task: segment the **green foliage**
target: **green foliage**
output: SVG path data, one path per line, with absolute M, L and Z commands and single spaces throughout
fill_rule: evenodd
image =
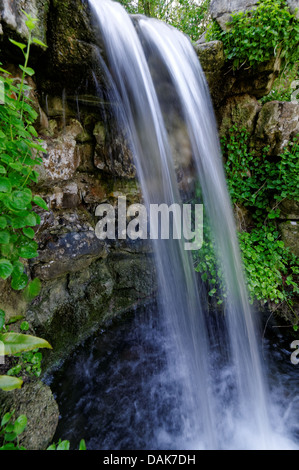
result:
M 225 168 L 227 176 L 228 186 L 232 201 L 235 205 L 248 208 L 252 217 L 253 225 L 249 233 L 243 231 L 239 235 L 240 245 L 248 281 L 249 292 L 252 300 L 256 299 L 265 301 L 269 299 L 277 303 L 283 299 L 291 305 L 292 297 L 299 293 L 296 279 L 299 273 L 298 260 L 284 245 L 280 238 L 274 221 L 280 216 L 280 204 L 285 199 L 299 200 L 298 188 L 299 184 L 299 143 L 298 138 L 288 144 L 285 150 L 275 162 L 267 156 L 268 147 L 259 156 L 250 148 L 249 137 L 245 130 L 239 130 L 235 127 L 230 130 L 230 137 L 222 139 L 222 148 L 226 159 Z
M 130 0 L 119 0 L 129 13 L 137 14 L 142 14 L 162 20 L 180 30 L 189 36 L 194 42 L 204 32 L 208 21 L 208 16 L 210 0 L 203 0 L 199 1 L 193 0 L 145 0 L 137 2 Z
M 264 0 L 259 2 L 255 9 L 235 13 L 231 15 L 231 21 L 229 22 L 227 31 L 223 31 L 215 22 L 209 27 L 207 35 L 207 40 L 221 40 L 224 44 L 224 48 L 227 59 L 231 60 L 234 68 L 238 69 L 245 63 L 250 66 L 255 66 L 259 63 L 269 60 L 278 54 L 289 67 L 298 61 L 299 22 L 294 15 L 290 13 L 286 0 Z
M 70 442 L 67 440 L 63 440 L 62 442 L 61 438 L 58 442 L 59 443 L 54 443 L 50 445 L 47 449 L 48 450 L 70 450 Z M 86 445 L 84 440 L 83 438 L 80 442 L 79 446 L 79 450 L 86 450 Z
M 34 239 L 35 234 L 34 227 L 40 223 L 40 217 L 34 210 L 35 205 L 47 210 L 46 202 L 39 196 L 33 195 L 29 185 L 38 181 L 38 174 L 35 169 L 36 165 L 40 165 L 42 161 L 39 154 L 44 151 L 34 126 L 37 114 L 29 97 L 30 89 L 26 82 L 26 76 L 34 76 L 34 70 L 28 66 L 31 44 L 36 43 L 46 47 L 42 42 L 32 36 L 37 20 L 24 12 L 29 35 L 27 45 L 13 40 L 10 41 L 23 52 L 24 60 L 24 65 L 19 65 L 23 75 L 19 81 L 10 77 L 10 73 L 0 67 L 2 87 L 4 91 L 4 103 L 0 105 L 0 278 L 6 280 L 10 279 L 12 289 L 19 291 L 25 289 L 26 298 L 30 300 L 39 294 L 41 286 L 39 279 L 29 281 L 23 260 L 35 258 L 38 254 L 38 246 Z M 26 371 L 39 376 L 41 356 L 37 348 L 51 348 L 48 342 L 40 338 L 29 335 L 7 332 L 5 324 L 5 312 L 0 309 L 0 340 L 4 346 L 4 354 L 18 356 L 21 361 L 12 368 L 6 376 L 0 376 L 0 389 L 7 391 L 21 387 L 23 382 L 20 378 L 12 377 L 22 372 L 24 363 Z M 24 321 L 21 326 L 21 331 L 28 331 L 29 325 Z
M 223 152 L 226 158 L 225 168 L 228 180 L 228 186 L 232 201 L 235 205 L 241 205 L 250 209 L 256 225 L 260 227 L 269 219 L 279 218 L 280 210 L 279 206 L 282 201 L 287 198 L 299 200 L 298 190 L 299 180 L 299 135 L 294 141 L 289 144 L 277 160 L 272 160 L 267 156 L 269 148 L 265 147 L 261 155 L 256 154 L 254 150 L 250 148 L 249 137 L 245 130 L 239 130 L 235 125 L 230 131 L 230 138 L 222 138 L 222 146 Z
M 284 300 L 292 306 L 292 299 L 295 294 L 299 294 L 299 288 L 296 279 L 299 274 L 299 268 L 298 259 L 285 248 L 284 244 L 279 238 L 279 234 L 274 224 L 253 229 L 250 233 L 246 232 L 239 233 L 239 240 L 247 279 L 249 293 L 251 301 L 255 299 L 265 302 L 270 299 L 276 303 Z
M 24 431 L 27 425 L 27 417 L 24 415 L 20 415 L 14 422 L 13 419 L 14 412 L 6 413 L 3 417 L 1 421 L 0 430 L 0 440 L 2 441 L 1 445 L 0 450 L 26 450 L 25 448 L 19 445 L 19 437 Z
M 7 373 L 8 376 L 16 376 L 21 375 L 22 377 L 26 376 L 31 377 L 39 377 L 41 374 L 42 354 L 38 348 L 24 353 L 16 354 L 15 357 L 15 364 Z
M 299 200 L 298 188 L 299 184 L 299 142 L 297 138 L 287 146 L 285 150 L 276 161 L 272 161 L 268 155 L 268 148 L 264 148 L 261 153 L 257 153 L 251 148 L 249 137 L 246 131 L 233 126 L 228 137 L 221 140 L 223 154 L 226 160 L 225 167 L 229 192 L 234 205 L 248 209 L 252 221 L 246 232 L 242 231 L 238 235 L 251 304 L 254 300 L 265 302 L 270 300 L 276 303 L 285 301 L 292 310 L 293 299 L 299 294 L 298 280 L 299 272 L 299 259 L 286 248 L 280 236 L 276 226 L 276 220 L 280 215 L 280 204 L 285 199 Z M 217 265 L 212 235 L 208 226 L 208 222 L 204 220 L 204 242 L 202 248 L 194 254 L 194 260 L 195 270 L 201 274 L 201 278 L 209 287 L 209 295 L 215 298 L 220 304 L 225 292 L 223 286 L 221 269 Z
M 29 37 L 27 45 L 12 40 L 11 42 L 23 51 L 24 59 L 24 65 L 20 67 L 22 71 L 22 77 L 19 84 L 9 73 L 2 69 L 0 79 L 5 91 L 4 105 L 0 105 L 0 279 L 11 279 L 11 287 L 15 290 L 23 290 L 30 282 L 25 270 L 24 262 L 20 259 L 27 260 L 38 256 L 38 246 L 34 238 L 34 227 L 40 223 L 40 217 L 34 210 L 35 205 L 47 210 L 46 202 L 40 197 L 33 195 L 29 184 L 38 182 L 38 174 L 34 168 L 42 162 L 39 154 L 44 151 L 34 126 L 37 114 L 29 97 L 30 88 L 26 83 L 26 75 L 32 76 L 34 72 L 28 65 L 31 44 L 34 40 L 31 34 L 37 20 L 26 14 L 27 19 L 26 24 L 29 30 Z

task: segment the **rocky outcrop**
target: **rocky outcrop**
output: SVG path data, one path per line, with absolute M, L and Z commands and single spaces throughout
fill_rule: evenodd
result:
M 220 123 L 219 130 L 221 136 L 228 136 L 230 130 L 235 126 L 241 129 L 245 129 L 251 135 L 254 131 L 256 123 L 257 117 L 262 107 L 255 97 L 245 94 L 229 97 L 224 105 L 219 112 L 219 119 Z
M 58 423 L 59 415 L 58 406 L 49 387 L 42 382 L 33 380 L 33 382 L 25 383 L 22 389 L 9 392 L 4 392 L 0 391 L 0 416 L 2 417 L 5 413 L 14 411 L 13 419 L 17 418 L 21 415 L 26 415 L 27 419 L 27 425 L 25 430 L 20 436 L 19 444 L 27 450 L 45 450 L 52 441 Z
M 50 6 L 50 0 L 0 0 L 0 34 L 11 34 L 19 40 L 23 40 L 28 38 L 28 30 L 25 23 L 27 19 L 21 10 L 24 10 L 34 18 L 39 20 L 35 29 L 34 35 L 45 44 L 47 43 L 47 17 Z M 39 48 L 42 46 L 36 45 L 35 47 Z
M 254 138 L 257 145 L 261 147 L 269 146 L 269 155 L 278 155 L 282 153 L 289 141 L 299 134 L 299 103 L 288 102 L 272 101 L 265 104 L 262 108 L 258 118 Z
M 223 30 L 227 30 L 228 26 L 227 24 L 231 18 L 231 13 L 241 12 L 245 12 L 246 10 L 250 10 L 256 7 L 258 0 L 212 0 L 210 8 L 211 17 L 216 20 Z
M 227 30 L 229 27 L 228 23 L 231 19 L 231 14 L 234 13 L 244 12 L 255 8 L 259 2 L 258 0 L 212 0 L 210 6 L 210 13 L 212 18 L 216 20 L 223 30 Z M 296 13 L 297 19 L 299 16 L 299 9 L 298 0 L 287 0 L 287 3 L 292 14 Z

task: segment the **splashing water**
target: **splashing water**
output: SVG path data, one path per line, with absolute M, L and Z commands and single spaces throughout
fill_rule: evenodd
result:
M 172 425 L 168 427 L 155 419 L 156 411 L 152 410 L 152 425 L 156 435 L 147 444 L 149 448 L 212 449 L 268 449 L 295 448 L 292 443 L 274 428 L 273 407 L 269 402 L 270 394 L 264 378 L 265 372 L 260 355 L 256 324 L 248 301 L 231 205 L 227 190 L 214 113 L 203 71 L 189 39 L 175 29 L 159 21 L 140 16 L 131 18 L 120 4 L 107 0 L 90 0 L 95 25 L 100 34 L 111 87 L 120 104 L 121 124 L 125 124 L 141 188 L 146 205 L 182 203 L 182 192 L 178 183 L 177 164 L 168 131 L 172 110 L 184 123 L 189 142 L 192 164 L 201 186 L 203 202 L 213 234 L 219 262 L 223 270 L 227 298 L 219 326 L 207 319 L 207 304 L 195 276 L 191 253 L 185 250 L 182 240 L 152 240 L 155 256 L 159 290 L 159 334 L 152 335 L 151 340 L 156 341 L 167 358 L 167 368 L 150 383 L 160 402 L 165 398 L 163 384 L 167 380 L 175 385 L 176 395 L 166 421 L 171 417 Z M 169 99 L 161 82 L 168 85 Z M 142 333 L 146 339 L 151 335 L 148 329 Z M 142 415 L 142 408 L 135 412 Z M 166 109 L 171 100 L 173 105 Z

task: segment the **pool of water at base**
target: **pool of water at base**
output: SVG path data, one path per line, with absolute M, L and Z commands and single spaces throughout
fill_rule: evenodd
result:
M 72 450 L 77 448 L 81 439 L 85 439 L 88 450 L 159 450 L 196 449 L 201 448 L 200 440 L 187 444 L 181 440 L 182 426 L 181 417 L 175 413 L 181 407 L 180 399 L 181 393 L 180 378 L 171 376 L 167 365 L 164 336 L 160 332 L 159 324 L 154 309 L 148 309 L 97 333 L 80 345 L 65 362 L 62 367 L 46 379 L 52 390 L 59 406 L 60 418 L 54 441 L 57 442 L 59 438 L 70 440 Z M 299 367 L 291 362 L 291 343 L 296 337 L 296 333 L 271 321 L 267 325 L 262 340 L 262 355 L 267 367 L 268 375 L 270 411 L 273 408 L 275 430 L 282 435 L 282 441 L 278 437 L 277 445 L 279 449 L 286 431 L 288 444 L 283 443 L 282 447 L 299 448 L 299 396 L 297 395 Z M 243 429 L 245 437 L 239 447 L 250 448 L 256 444 L 244 443 L 247 431 Z M 224 396 L 222 405 L 224 410 L 226 405 Z M 240 444 L 231 443 L 233 448 Z

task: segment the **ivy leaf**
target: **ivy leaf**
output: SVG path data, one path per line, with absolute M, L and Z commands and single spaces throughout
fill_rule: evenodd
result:
M 35 232 L 32 228 L 26 227 L 28 228 L 24 228 L 23 231 L 24 235 L 29 238 L 32 239 L 35 237 Z
M 25 429 L 27 425 L 27 417 L 24 415 L 20 415 L 16 420 L 14 424 L 14 432 L 17 436 L 21 434 Z
M 0 177 L 0 192 L 6 193 L 10 193 L 12 189 L 12 187 L 10 181 L 7 177 Z
M 38 296 L 41 290 L 41 283 L 40 279 L 36 278 L 34 280 L 30 282 L 24 292 L 25 298 L 30 301 L 34 299 L 34 298 Z
M 48 210 L 48 207 L 46 203 L 40 196 L 37 195 L 33 197 L 33 202 L 37 205 L 45 210 Z
M 11 285 L 12 289 L 13 289 L 17 291 L 22 290 L 27 286 L 28 282 L 28 276 L 24 273 L 21 275 L 17 276 L 13 276 L 13 274 L 12 273 L 13 279 L 12 277 Z
M 27 242 L 22 245 L 19 250 L 20 257 L 27 259 L 31 259 L 37 257 L 38 255 L 36 242 L 32 241 L 31 242 Z
M 6 259 L 0 259 L 0 278 L 4 279 L 5 280 L 10 276 L 13 270 L 13 267 L 11 263 Z
M 0 244 L 8 244 L 10 240 L 10 235 L 8 231 L 2 231 L 4 230 L 0 231 Z
M 27 190 L 19 191 L 14 191 L 12 194 L 11 205 L 17 210 L 25 210 L 32 199 L 32 194 L 31 192 L 28 188 Z

